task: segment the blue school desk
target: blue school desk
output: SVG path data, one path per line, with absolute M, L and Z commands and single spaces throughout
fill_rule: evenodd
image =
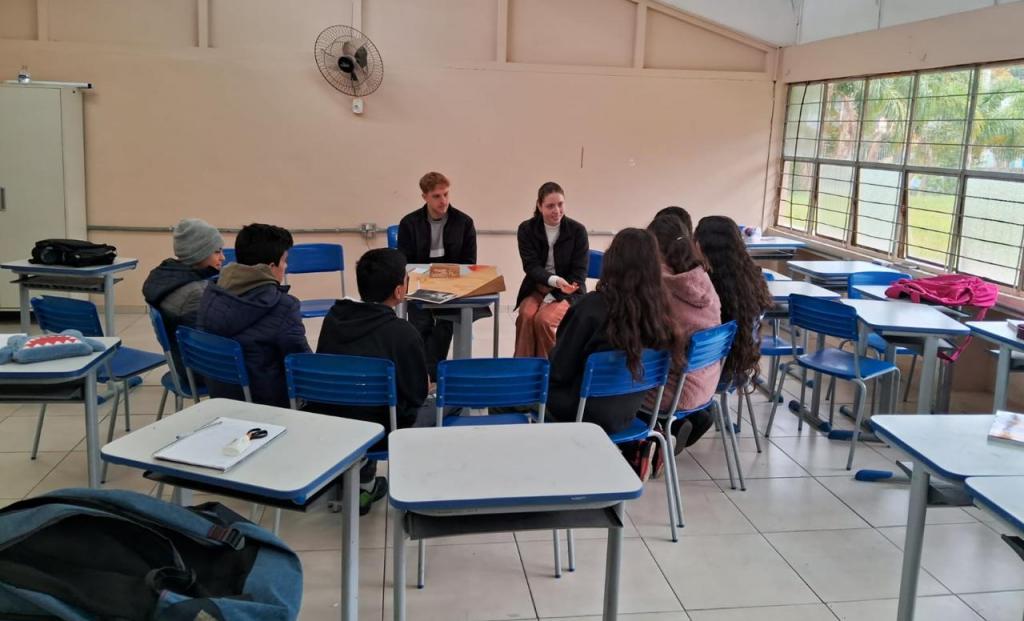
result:
M 917 337 L 923 339 L 922 368 L 919 386 L 917 409 L 918 414 L 930 414 L 932 410 L 938 362 L 937 356 L 940 340 L 944 337 L 966 336 L 970 331 L 968 327 L 932 306 L 897 301 L 855 300 L 845 299 L 841 302 L 855 308 L 861 325 L 860 342 L 864 345 L 871 330 L 885 337 Z M 882 383 L 889 390 L 895 390 L 890 378 L 885 378 Z M 887 354 L 886 359 L 893 362 L 895 350 L 894 345 Z
M 341 619 L 347 621 L 357 620 L 358 602 L 358 563 L 359 545 L 358 514 L 359 464 L 369 448 L 384 436 L 384 429 L 380 424 L 224 399 L 210 399 L 185 409 L 131 433 L 103 447 L 102 456 L 105 461 L 144 470 L 148 478 L 181 488 L 194 489 L 234 497 L 275 507 L 301 510 L 339 477 L 343 477 L 344 491 L 341 515 L 343 530 L 342 548 Z M 221 416 L 281 425 L 287 428 L 285 432 L 226 472 L 155 459 L 154 453 L 184 435 Z
M 122 341 L 116 337 L 95 338 L 107 347 L 102 351 L 88 355 L 28 364 L 10 362 L 0 365 L 0 402 L 15 403 L 56 403 L 79 402 L 84 404 L 85 416 L 88 481 L 90 488 L 100 488 L 100 445 L 98 425 L 97 372 L 100 366 L 108 362 Z M 5 346 L 9 335 L 0 335 L 0 340 Z
M 474 533 L 582 527 L 608 528 L 608 538 L 603 620 L 617 619 L 619 579 L 623 540 L 624 501 L 639 497 L 644 487 L 605 432 L 592 423 L 561 423 L 553 424 L 400 429 L 389 435 L 390 462 L 389 468 L 394 564 L 394 619 L 405 621 L 406 536 L 418 540 L 434 537 Z
M 898 270 L 866 261 L 818 260 L 808 261 L 789 261 L 788 265 L 791 272 L 802 275 L 808 280 L 814 283 L 831 288 L 840 288 L 845 291 L 849 275 L 854 273 L 871 272 L 898 272 Z
M 116 335 L 114 293 L 114 285 L 121 280 L 113 276 L 118 272 L 135 269 L 138 263 L 138 259 L 118 257 L 112 264 L 77 268 L 65 266 L 32 264 L 27 260 L 20 260 L 0 264 L 0 268 L 14 272 L 19 277 L 15 282 L 19 285 L 20 307 L 20 330 L 26 334 L 30 331 L 30 290 L 36 290 L 83 293 L 102 293 L 104 298 L 105 334 L 111 336 Z
M 1024 476 L 1024 449 L 1005 443 L 989 441 L 987 436 L 994 417 L 990 415 L 952 415 L 932 416 L 880 415 L 872 418 L 870 423 L 877 435 L 911 458 L 913 467 L 898 610 L 898 621 L 909 621 L 913 619 L 927 508 L 930 499 L 938 499 L 937 491 L 930 489 L 930 480 L 933 476 L 950 485 L 941 497 L 943 504 L 957 506 L 969 505 L 970 501 L 964 493 L 966 480 L 971 477 Z
M 972 321 L 965 324 L 970 328 L 971 333 L 987 341 L 995 344 L 999 347 L 999 351 L 993 399 L 993 412 L 1006 408 L 1008 386 L 1012 357 L 1014 352 L 1024 352 L 1024 341 L 1016 337 L 1016 331 L 1005 321 Z

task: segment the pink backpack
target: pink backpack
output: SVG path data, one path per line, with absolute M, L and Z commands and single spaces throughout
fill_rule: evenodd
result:
M 978 308 L 973 320 L 983 320 L 988 310 L 996 304 L 999 292 L 997 286 L 974 276 L 954 274 L 948 274 L 933 277 L 917 279 L 900 279 L 893 283 L 885 292 L 887 297 L 896 299 L 908 298 L 915 303 L 925 301 L 950 307 L 969 306 Z M 968 335 L 953 352 L 940 352 L 938 356 L 954 363 L 972 339 Z

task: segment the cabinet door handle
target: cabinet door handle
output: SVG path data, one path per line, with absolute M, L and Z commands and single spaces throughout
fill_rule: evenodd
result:
M 6 191 L 4 186 L 0 186 L 0 212 L 6 212 Z

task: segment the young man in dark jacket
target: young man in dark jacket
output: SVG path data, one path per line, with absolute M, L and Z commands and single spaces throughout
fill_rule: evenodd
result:
M 310 353 L 301 317 L 299 300 L 287 293 L 289 286 L 281 285 L 287 266 L 287 254 L 293 243 L 291 234 L 283 228 L 265 224 L 249 224 L 240 231 L 235 242 L 236 262 L 229 265 L 222 271 L 218 282 L 207 287 L 202 296 L 198 319 L 198 329 L 235 340 L 242 346 L 253 402 L 282 407 L 289 407 L 284 370 L 284 358 L 290 353 Z M 210 396 L 240 399 L 244 396 L 239 387 L 207 380 Z
M 397 427 L 408 427 L 416 424 L 417 412 L 427 398 L 428 378 L 423 342 L 416 328 L 396 316 L 394 308 L 404 300 L 406 289 L 406 261 L 402 253 L 391 249 L 374 249 L 363 254 L 356 264 L 357 285 L 362 302 L 345 299 L 336 301 L 323 322 L 316 353 L 352 355 L 386 359 L 394 362 L 397 388 Z M 375 422 L 390 430 L 390 417 L 387 407 L 342 407 L 311 403 L 309 410 Z M 360 471 L 361 488 L 360 509 L 363 514 L 369 511 L 370 504 L 386 495 L 387 485 L 384 477 L 376 478 L 376 462 L 369 461 Z M 371 450 L 386 450 L 386 439 Z M 433 411 L 427 413 L 432 424 Z
M 475 264 L 477 260 L 476 232 L 472 218 L 450 205 L 449 197 L 450 181 L 442 174 L 437 172 L 429 172 L 420 179 L 419 184 L 425 203 L 421 208 L 405 216 L 399 223 L 398 248 L 404 255 L 408 263 L 417 264 L 442 263 Z M 410 304 L 407 318 L 417 329 L 425 342 L 428 370 L 431 378 L 436 380 L 436 367 L 438 362 L 447 358 L 453 334 L 453 322 L 443 318 L 454 311 L 429 311 Z M 474 320 L 487 314 L 474 312 Z
M 183 386 L 187 386 L 187 377 L 177 348 L 175 333 L 178 326 L 196 327 L 201 297 L 211 279 L 218 274 L 224 258 L 223 251 L 224 241 L 217 229 L 200 219 L 183 219 L 173 229 L 173 243 L 175 258 L 168 258 L 151 271 L 144 282 L 142 290 L 146 303 L 159 311 L 164 323 L 171 346 L 172 361 Z

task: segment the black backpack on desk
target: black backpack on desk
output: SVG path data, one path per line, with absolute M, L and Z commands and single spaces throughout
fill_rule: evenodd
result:
M 100 244 L 82 240 L 68 239 L 48 239 L 35 242 L 30 262 L 36 264 L 81 267 L 112 264 L 116 256 L 116 247 L 105 244 Z

